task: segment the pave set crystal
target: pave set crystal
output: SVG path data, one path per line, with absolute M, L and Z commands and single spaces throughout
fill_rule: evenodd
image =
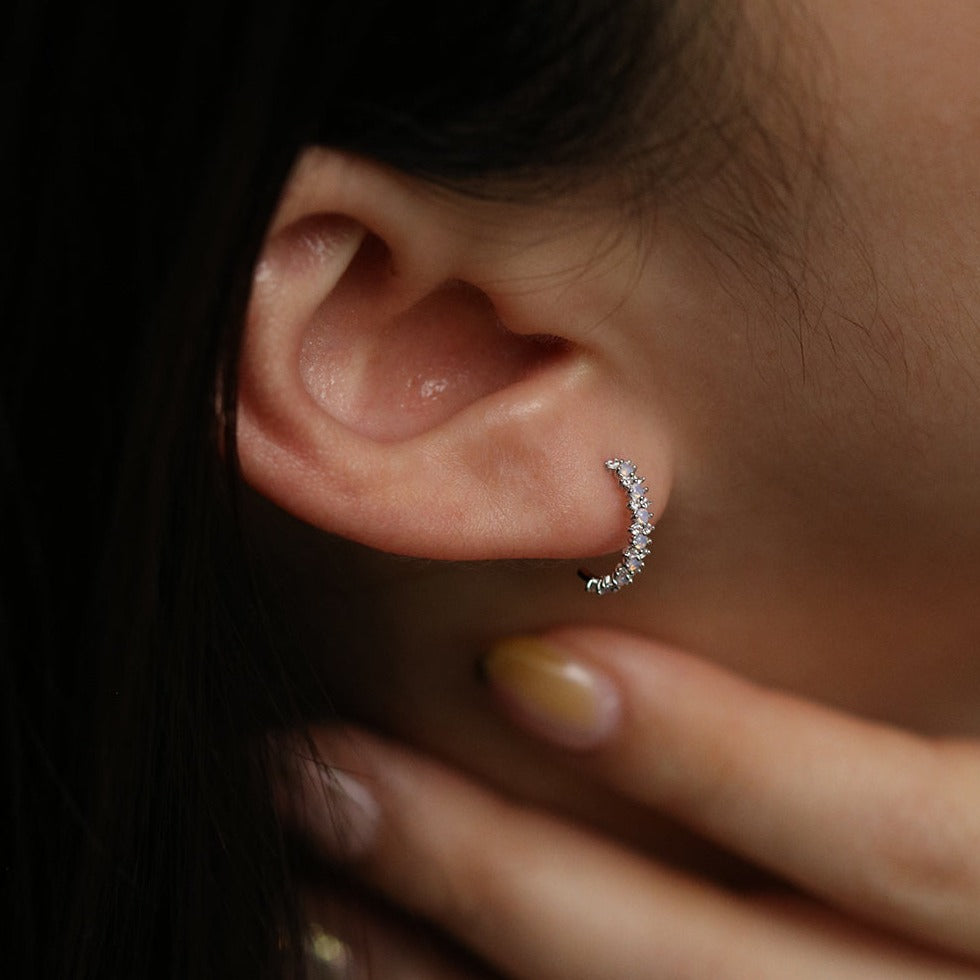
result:
M 600 596 L 617 591 L 634 581 L 643 569 L 645 559 L 649 554 L 650 535 L 654 529 L 648 498 L 648 490 L 645 479 L 637 474 L 635 465 L 628 459 L 613 458 L 605 461 L 605 467 L 616 475 L 620 484 L 627 493 L 629 510 L 631 514 L 630 531 L 630 542 L 622 554 L 622 560 L 611 573 L 599 577 L 593 576 L 583 570 L 578 574 L 585 582 L 586 590 Z

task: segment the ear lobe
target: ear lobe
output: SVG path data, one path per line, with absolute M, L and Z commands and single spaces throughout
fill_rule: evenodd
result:
M 466 279 L 466 245 L 438 204 L 419 195 L 400 178 L 362 161 L 337 160 L 320 155 L 322 166 L 306 167 L 285 198 L 256 272 L 241 357 L 238 447 L 244 476 L 258 491 L 306 523 L 387 552 L 442 559 L 525 557 L 570 558 L 609 552 L 623 547 L 626 523 L 618 488 L 602 466 L 606 457 L 629 454 L 631 424 L 610 437 L 609 424 L 629 413 L 617 409 L 617 391 L 585 351 L 553 334 L 555 324 L 541 323 L 541 334 L 516 333 L 499 320 L 490 290 Z M 659 512 L 667 476 L 666 451 L 659 467 L 643 460 Z

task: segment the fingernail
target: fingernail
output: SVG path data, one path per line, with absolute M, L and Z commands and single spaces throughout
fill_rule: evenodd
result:
M 483 662 L 484 675 L 506 711 L 516 723 L 530 732 L 558 745 L 575 749 L 587 749 L 597 746 L 612 733 L 620 717 L 620 696 L 612 682 L 592 666 L 577 659 L 560 649 L 533 638 L 513 638 L 500 643 L 492 649 Z
M 319 763 L 314 760 L 303 760 L 301 799 L 294 807 L 295 815 L 302 828 L 326 855 L 336 860 L 353 860 L 364 856 L 370 849 L 375 839 L 380 817 L 380 807 L 368 788 L 360 781 L 348 773 Z

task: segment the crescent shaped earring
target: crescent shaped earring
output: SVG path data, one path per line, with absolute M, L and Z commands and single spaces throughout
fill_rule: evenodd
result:
M 633 582 L 643 569 L 645 559 L 649 553 L 650 535 L 654 529 L 647 496 L 648 491 L 644 478 L 637 474 L 635 465 L 628 459 L 613 458 L 605 461 L 605 468 L 615 474 L 626 495 L 631 516 L 629 529 L 631 541 L 622 553 L 622 559 L 612 572 L 603 576 L 595 576 L 585 570 L 579 570 L 578 575 L 585 583 L 585 590 L 600 596 L 618 591 Z

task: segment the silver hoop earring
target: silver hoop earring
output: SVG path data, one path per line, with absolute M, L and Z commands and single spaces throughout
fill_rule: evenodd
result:
M 630 542 L 622 554 L 622 559 L 612 572 L 603 576 L 595 576 L 582 568 L 577 574 L 585 583 L 585 590 L 599 596 L 615 592 L 632 583 L 643 570 L 645 559 L 649 553 L 650 535 L 655 528 L 653 524 L 647 496 L 648 490 L 644 478 L 637 474 L 635 465 L 628 459 L 615 458 L 605 461 L 605 467 L 616 475 L 620 484 L 627 493 L 628 505 L 631 515 L 629 530 Z

